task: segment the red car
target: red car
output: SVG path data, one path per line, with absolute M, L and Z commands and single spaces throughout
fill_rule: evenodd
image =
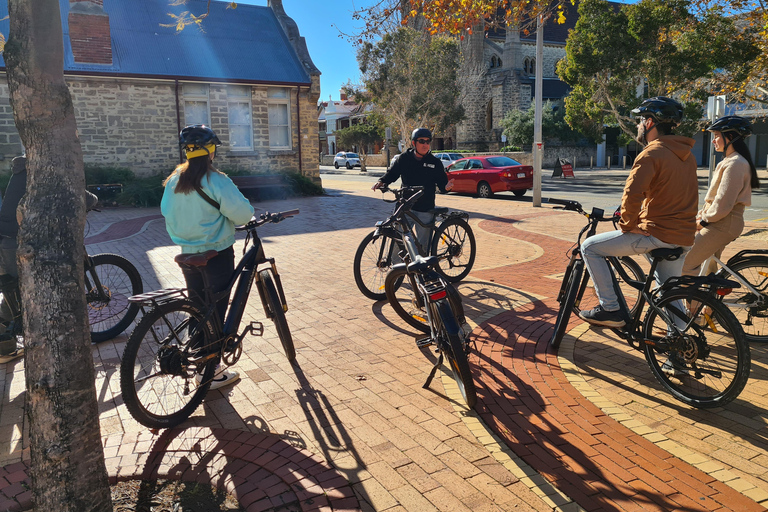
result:
M 517 197 L 522 197 L 528 189 L 533 189 L 533 167 L 524 165 L 506 156 L 478 156 L 460 159 L 451 164 L 447 169 L 449 179 L 454 179 L 454 186 L 451 192 L 459 192 L 476 194 L 480 197 L 487 198 L 498 192 L 511 191 Z

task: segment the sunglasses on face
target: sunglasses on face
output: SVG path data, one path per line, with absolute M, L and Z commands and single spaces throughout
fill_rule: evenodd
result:
M 637 117 L 636 120 L 636 122 L 638 125 L 645 122 L 647 118 L 645 117 Z
M 429 144 L 431 143 L 431 139 L 416 139 L 416 142 L 420 144 Z

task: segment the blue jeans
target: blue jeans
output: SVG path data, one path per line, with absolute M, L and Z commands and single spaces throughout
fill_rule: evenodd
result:
M 422 250 L 422 256 L 428 256 L 430 253 L 430 245 L 432 229 L 427 227 L 423 227 L 417 223 L 412 221 L 408 222 L 414 226 L 416 238 Z M 412 211 L 411 213 L 423 223 L 428 224 L 432 223 L 435 217 L 433 213 L 429 212 Z
M 611 256 L 619 257 L 645 254 L 650 261 L 648 253 L 654 249 L 683 247 L 687 253 L 692 247 L 665 243 L 655 237 L 632 233 L 623 233 L 617 230 L 599 234 L 586 239 L 581 246 L 582 255 L 593 281 L 595 289 L 601 305 L 605 311 L 617 311 L 620 307 L 617 296 L 613 287 L 609 265 L 605 258 Z M 675 261 L 663 260 L 657 265 L 655 275 L 656 282 L 660 287 L 669 277 L 681 276 L 685 253 Z

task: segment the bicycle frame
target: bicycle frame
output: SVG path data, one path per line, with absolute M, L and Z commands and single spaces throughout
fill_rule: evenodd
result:
M 715 275 L 719 275 L 724 272 L 728 273 L 730 277 L 736 281 L 756 297 L 759 297 L 758 304 L 762 301 L 763 294 L 754 288 L 751 284 L 730 268 L 718 258 L 714 255 L 713 255 L 705 261 L 701 268 L 700 275 L 704 275 L 705 269 L 708 268 L 709 262 L 713 260 L 720 266 L 720 270 Z M 754 304 L 744 303 L 728 302 L 727 305 L 734 308 L 747 309 L 754 306 Z M 738 257 L 747 251 L 742 251 L 729 261 L 732 265 L 734 260 L 740 260 L 748 258 Z M 768 254 L 768 251 L 758 251 L 754 251 L 755 254 Z

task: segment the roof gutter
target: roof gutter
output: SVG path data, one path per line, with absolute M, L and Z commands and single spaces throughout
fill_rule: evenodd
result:
M 301 126 L 300 107 L 300 103 L 299 99 L 301 90 L 301 87 L 297 87 L 296 107 L 297 119 L 297 128 L 299 160 L 299 174 L 303 176 L 302 151 L 302 139 Z

